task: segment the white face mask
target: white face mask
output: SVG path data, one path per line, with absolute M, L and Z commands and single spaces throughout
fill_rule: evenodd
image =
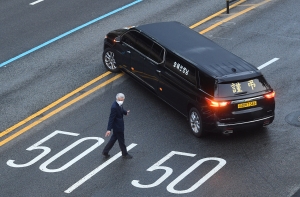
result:
M 117 101 L 119 100 L 115 101 L 119 104 L 120 107 L 122 105 L 124 101 Z

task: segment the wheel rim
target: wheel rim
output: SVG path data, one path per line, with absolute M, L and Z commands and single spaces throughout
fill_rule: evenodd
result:
M 107 51 L 109 52 L 106 52 L 104 60 L 105 60 L 105 63 L 108 68 L 112 70 L 116 69 L 116 62 L 114 57 L 114 53 L 111 51 Z
M 193 111 L 190 116 L 190 121 L 191 127 L 194 133 L 199 133 L 201 127 L 200 123 L 200 119 L 198 115 L 195 111 Z

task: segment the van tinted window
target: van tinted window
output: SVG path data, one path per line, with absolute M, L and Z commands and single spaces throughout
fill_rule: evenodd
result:
M 138 34 L 137 36 L 135 48 L 144 55 L 148 57 L 151 50 L 153 43 L 151 40 L 141 34 Z
M 215 90 L 215 79 L 214 79 L 203 73 L 200 73 L 199 71 L 199 85 L 202 90 L 212 96 L 214 96 Z
M 128 32 L 122 36 L 122 42 L 126 43 L 126 44 L 131 46 L 134 47 L 135 47 L 136 39 L 139 33 L 136 31 L 130 31 Z
M 265 79 L 262 76 L 257 78 L 244 80 L 242 81 L 236 81 L 228 83 L 224 83 L 218 84 L 217 91 L 218 97 L 226 97 L 238 95 L 243 94 L 249 94 L 257 92 L 264 91 L 270 89 L 269 85 L 268 84 Z
M 139 33 L 140 32 L 134 31 L 130 31 L 123 35 L 122 40 L 124 42 L 132 47 L 141 53 L 146 56 L 148 56 L 150 51 L 152 47 L 153 42 L 149 39 Z
M 142 54 L 148 57 L 157 63 L 161 63 L 163 60 L 164 53 L 164 49 L 160 46 L 147 37 L 136 31 L 130 31 L 123 35 L 122 40 L 124 42 L 132 47 L 138 51 Z
M 155 43 L 153 43 L 152 50 L 150 52 L 149 57 L 153 60 L 158 63 L 161 63 L 163 60 L 164 53 L 164 49 L 162 47 Z

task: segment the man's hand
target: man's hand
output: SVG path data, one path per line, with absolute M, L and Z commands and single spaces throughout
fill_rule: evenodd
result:
M 110 136 L 110 132 L 112 132 L 108 130 L 105 135 L 105 137 L 106 137 Z

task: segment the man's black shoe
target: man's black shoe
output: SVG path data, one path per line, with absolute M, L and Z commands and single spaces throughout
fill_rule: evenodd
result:
M 102 153 L 102 156 L 103 154 L 105 158 L 109 158 L 110 156 L 111 155 Z
M 132 159 L 133 158 L 130 154 L 126 154 L 128 155 L 122 156 L 122 158 L 127 159 Z

